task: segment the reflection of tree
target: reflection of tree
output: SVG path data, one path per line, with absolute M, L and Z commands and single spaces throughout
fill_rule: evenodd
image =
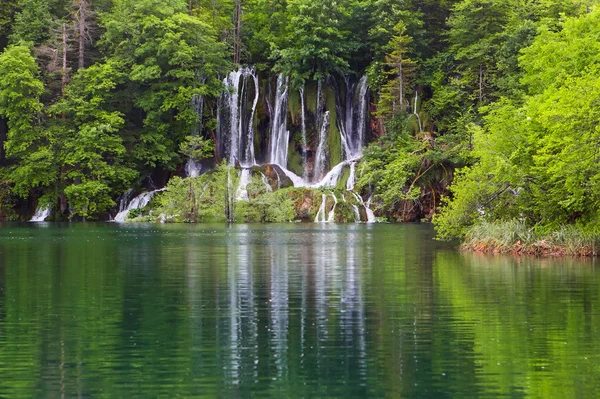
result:
M 598 343 L 598 324 L 590 329 L 589 301 L 598 299 L 597 283 L 593 277 L 593 270 L 579 260 L 547 260 L 466 254 L 443 254 L 436 259 L 436 281 L 440 286 L 443 304 L 452 310 L 453 330 L 463 330 L 463 337 L 468 337 L 471 344 L 471 366 L 475 383 L 486 390 L 487 394 L 502 395 L 519 393 L 531 397 L 579 397 L 595 396 L 595 383 L 600 375 L 600 371 L 595 363 L 586 361 Z

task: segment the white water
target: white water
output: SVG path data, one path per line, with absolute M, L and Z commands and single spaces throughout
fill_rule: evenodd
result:
M 285 169 L 287 166 L 287 161 L 289 137 L 289 131 L 287 130 L 288 92 L 288 79 L 280 74 L 277 80 L 277 86 L 275 100 L 275 104 L 273 111 L 271 125 L 271 133 L 269 147 L 269 157 L 270 163 L 280 165 Z
M 356 184 L 356 162 L 350 162 L 350 174 L 347 181 L 346 188 L 346 189 L 350 191 L 353 190 L 353 189 Z
M 220 100 L 217 122 L 217 137 L 222 154 L 228 161 L 230 165 L 234 165 L 238 162 L 243 166 L 249 167 L 255 164 L 253 120 L 259 97 L 258 77 L 256 71 L 250 68 L 242 68 L 230 73 L 223 81 L 225 90 Z M 249 85 L 248 81 L 252 81 L 254 88 L 254 96 L 249 117 L 247 113 L 247 98 L 249 94 Z
M 308 147 L 306 127 L 305 99 L 304 94 L 304 85 L 300 88 L 301 114 L 301 123 L 302 145 L 302 156 L 303 174 L 303 178 L 305 181 L 308 177 L 308 164 L 307 153 Z
M 36 210 L 35 214 L 33 216 L 30 221 L 33 222 L 42 222 L 46 221 L 44 220 L 49 217 L 51 213 L 51 209 L 49 205 L 45 205 L 43 206 L 39 206 Z
M 185 166 L 185 172 L 187 177 L 194 177 L 194 178 L 199 176 L 201 171 L 201 165 L 193 160 L 189 158 Z
M 313 180 L 317 180 L 322 178 L 325 173 L 326 163 L 327 140 L 328 136 L 329 124 L 329 111 L 324 113 L 319 131 L 318 141 L 318 145 L 315 157 L 314 169 L 313 170 Z
M 322 202 L 315 218 L 315 223 L 325 223 L 326 221 L 326 209 L 325 211 L 326 203 L 326 195 L 322 193 Z
M 362 198 L 359 194 L 353 191 L 351 191 L 355 198 L 365 209 L 367 217 L 367 223 L 375 223 L 376 221 L 374 214 L 374 212 L 370 209 L 370 205 L 372 198 L 372 197 L 365 203 Z M 355 212 L 355 220 L 360 221 L 360 214 L 357 207 L 353 204 L 353 208 Z
M 347 162 L 341 162 L 325 175 L 325 176 L 315 187 L 335 187 L 337 184 L 343 172 L 344 167 L 347 165 Z
M 335 196 L 334 192 L 331 192 L 331 194 L 334 200 L 334 204 L 332 208 L 329 213 L 327 222 L 334 222 L 335 220 L 335 209 L 338 203 L 337 197 Z
M 272 192 L 272 188 L 267 179 L 265 175 L 261 172 L 260 171 L 262 181 L 265 186 L 267 191 L 270 192 Z
M 249 198 L 247 189 L 247 185 L 251 182 L 252 174 L 250 169 L 242 169 L 238 186 L 236 193 L 236 201 L 249 201 Z
M 343 151 L 345 160 L 356 159 L 362 157 L 362 150 L 365 140 L 365 135 L 368 119 L 368 100 L 369 102 L 367 80 L 366 75 L 361 78 L 357 84 L 352 84 L 349 76 L 345 78 L 346 86 L 346 91 L 345 112 L 342 113 L 341 104 L 336 104 L 339 115 L 345 115 L 343 120 L 338 119 L 338 127 L 340 131 Z
M 354 204 L 352 204 L 352 206 L 354 213 L 355 218 L 355 222 L 358 223 L 360 222 L 360 212 L 358 206 Z
M 371 203 L 372 197 L 370 197 L 365 205 L 364 204 L 367 216 L 367 223 L 375 223 L 376 219 L 375 218 L 374 212 L 370 209 L 370 205 Z
M 415 89 L 415 97 L 414 102 L 413 113 L 418 123 L 419 132 L 422 132 L 423 130 L 420 117 L 417 111 L 418 97 L 418 93 Z
M 162 189 L 156 190 L 143 193 L 132 199 L 131 201 L 127 202 L 129 195 L 125 194 L 120 205 L 120 210 L 113 220 L 113 221 L 118 222 L 124 222 L 127 218 L 128 215 L 131 210 L 144 208 L 150 201 L 156 193 L 167 190 L 164 188 Z M 131 191 L 127 192 L 130 193 Z

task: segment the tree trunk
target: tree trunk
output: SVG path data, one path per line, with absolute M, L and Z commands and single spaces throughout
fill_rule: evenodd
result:
M 397 63 L 398 72 L 399 88 L 399 93 L 400 109 L 403 110 L 404 108 L 404 87 L 403 82 L 404 78 L 403 73 L 403 65 L 401 60 L 400 59 Z
M 483 65 L 480 65 L 479 70 L 479 102 L 481 103 L 483 99 Z
M 242 20 L 241 22 L 242 16 L 242 0 L 236 0 L 235 6 L 234 17 L 234 32 L 233 43 L 234 57 L 233 61 L 235 65 L 239 65 L 241 57 L 241 30 Z
M 63 23 L 62 30 L 62 76 L 61 87 L 62 95 L 65 96 L 65 89 L 68 82 L 67 58 L 67 40 L 68 38 L 66 25 Z
M 86 0 L 77 0 L 78 2 L 77 20 L 78 24 L 78 39 L 79 45 L 78 60 L 78 69 L 83 69 L 85 66 L 85 51 L 86 33 L 87 29 L 86 22 L 87 7 Z

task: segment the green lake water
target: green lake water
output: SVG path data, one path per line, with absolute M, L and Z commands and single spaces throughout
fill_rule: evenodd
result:
M 0 224 L 0 398 L 148 397 L 259 398 L 454 398 L 477 397 L 594 398 L 600 396 L 600 270 L 592 260 L 517 258 L 460 253 L 449 245 L 434 242 L 430 226 L 400 225 L 188 225 L 48 224 Z

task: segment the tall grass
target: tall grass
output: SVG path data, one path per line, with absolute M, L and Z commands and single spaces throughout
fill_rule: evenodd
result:
M 597 256 L 600 245 L 600 235 L 588 232 L 576 226 L 566 226 L 550 233 L 540 234 L 533 228 L 520 221 L 506 221 L 504 222 L 482 222 L 470 228 L 467 233 L 462 245 L 462 249 L 479 252 L 505 253 L 562 256 Z

